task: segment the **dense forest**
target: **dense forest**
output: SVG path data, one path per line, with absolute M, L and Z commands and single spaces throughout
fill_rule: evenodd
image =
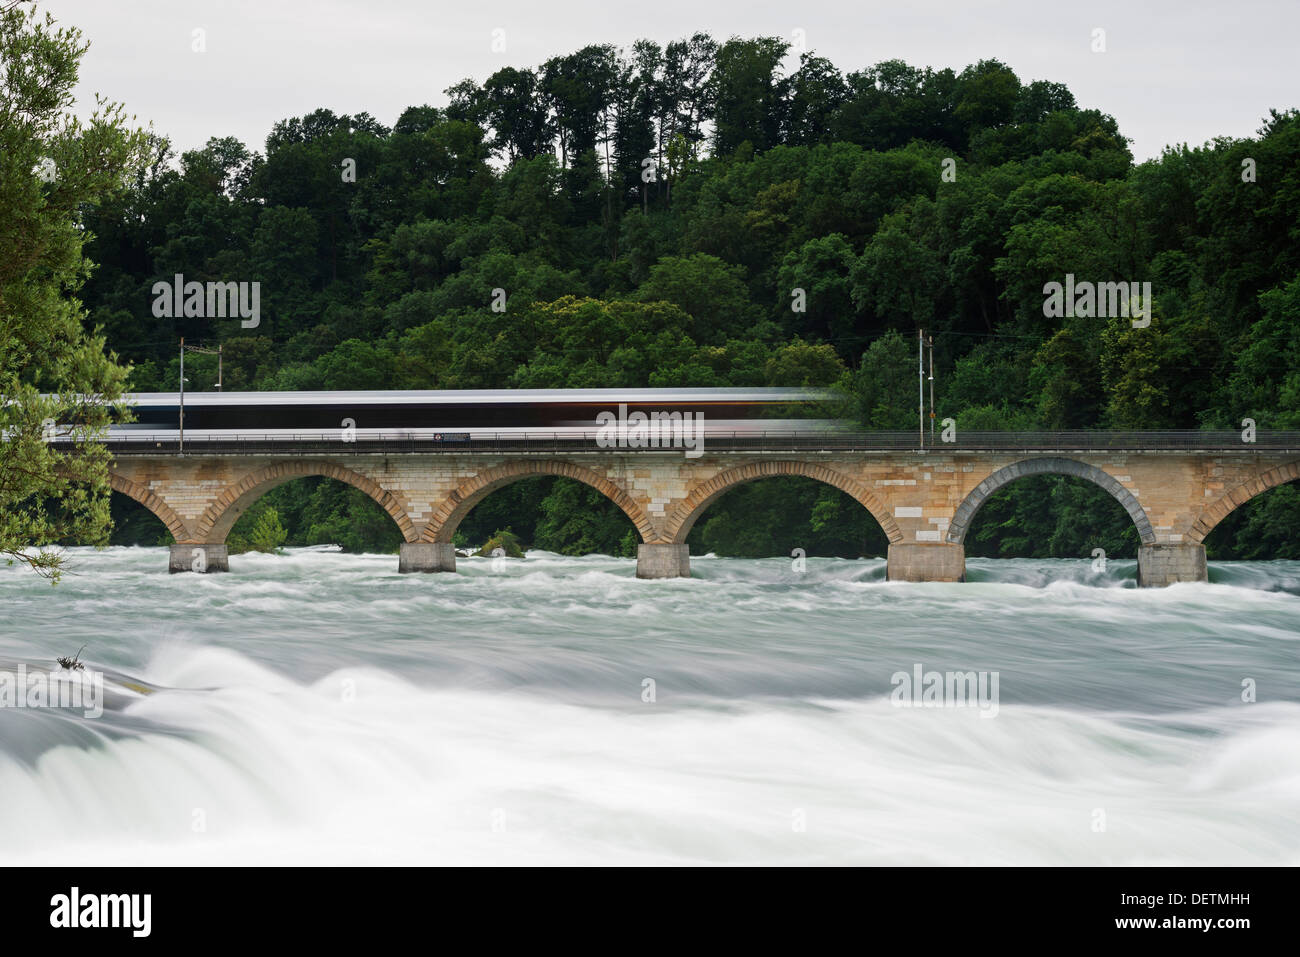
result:
M 1248 416 L 1263 428 L 1300 428 L 1300 114 L 1270 110 L 1255 138 L 1168 147 L 1158 159 L 1136 164 L 1116 121 L 1052 81 L 1023 82 L 1007 65 L 987 59 L 957 72 L 889 61 L 851 72 L 771 37 L 718 41 L 701 34 L 676 43 L 590 46 L 532 68 L 508 67 L 445 90 L 445 107 L 411 106 L 388 128 L 370 115 L 337 115 L 326 108 L 273 125 L 262 152 L 221 136 L 179 157 L 159 138 L 139 179 L 85 216 L 95 268 L 83 290 L 90 326 L 101 327 L 140 391 L 176 389 L 179 337 L 223 347 L 226 390 L 818 385 L 843 388 L 855 416 L 869 428 L 915 428 L 915 332 L 933 334 L 937 412 L 964 429 L 1235 429 Z M 797 479 L 771 480 L 733 490 L 694 529 L 692 547 L 724 554 L 881 554 L 885 540 L 869 514 L 835 490 Z M 1126 513 L 1102 491 L 1070 479 L 1042 477 L 1008 485 L 982 512 L 966 544 L 970 555 L 1132 555 L 1137 541 Z M 539 478 L 495 492 L 461 527 L 468 544 L 508 527 L 534 548 L 626 554 L 636 541 L 625 518 L 589 488 Z M 272 491 L 241 522 L 236 537 L 278 528 L 289 543 L 336 542 L 351 550 L 396 549 L 398 530 L 361 492 L 323 480 L 302 480 Z M 1233 513 L 1210 540 L 1211 557 L 1300 557 L 1300 495 L 1288 485 Z M 260 281 L 262 314 L 255 329 L 235 319 L 155 318 L 151 286 L 178 273 L 188 281 Z M 1151 322 L 1046 315 L 1043 286 L 1068 276 L 1152 284 Z M 115 497 L 119 541 L 155 541 L 162 530 Z M 213 388 L 215 358 L 187 356 L 188 389 Z

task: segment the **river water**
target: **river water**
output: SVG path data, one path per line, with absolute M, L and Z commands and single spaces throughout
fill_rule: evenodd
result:
M 459 575 L 398 575 L 396 556 L 359 556 L 319 550 L 232 557 L 229 575 L 167 575 L 165 548 L 70 549 L 71 571 L 55 589 L 20 567 L 0 568 L 0 669 L 39 668 L 75 651 L 116 690 L 97 719 L 72 709 L 0 708 L 0 864 L 477 863 L 1300 864 L 1300 562 L 1211 564 L 1211 584 L 1137 590 L 1133 562 L 970 560 L 967 584 L 886 583 L 883 561 L 692 559 L 693 580 L 638 582 L 632 560 L 530 553 L 525 561 L 461 559 Z M 986 672 L 983 706 L 901 707 L 902 677 L 917 672 Z

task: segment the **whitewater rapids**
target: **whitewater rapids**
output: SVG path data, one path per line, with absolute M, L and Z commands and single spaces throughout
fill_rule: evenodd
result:
M 0 815 L 7 824 L 2 864 L 994 864 L 1300 864 L 1300 562 L 1211 564 L 1212 583 L 1137 590 L 1132 562 L 968 560 L 971 581 L 959 584 L 886 583 L 883 562 L 809 559 L 802 574 L 791 560 L 692 559 L 693 580 L 637 581 L 632 560 L 530 553 L 525 561 L 460 559 L 458 575 L 397 575 L 397 558 L 315 550 L 232 557 L 229 575 L 166 574 L 166 548 L 70 549 L 70 573 L 55 589 L 19 566 L 0 568 L 0 660 L 46 666 L 86 644 L 82 660 L 125 687 L 95 720 L 68 711 L 0 708 Z M 992 721 L 970 708 L 897 708 L 891 676 L 919 665 L 928 671 L 998 671 L 1001 701 Z

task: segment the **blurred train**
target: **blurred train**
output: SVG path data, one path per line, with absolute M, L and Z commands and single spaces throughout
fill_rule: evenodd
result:
M 187 392 L 184 396 L 184 442 L 223 441 L 337 441 L 343 433 L 358 441 L 454 441 L 550 437 L 569 439 L 597 438 L 603 413 L 618 416 L 689 413 L 700 422 L 705 436 L 813 432 L 834 428 L 835 422 L 826 416 L 836 400 L 829 390 L 776 388 L 674 388 L 666 389 L 603 389 L 315 392 Z M 107 441 L 132 443 L 173 442 L 180 436 L 182 398 L 176 393 L 138 393 L 125 397 L 136 421 L 111 427 Z

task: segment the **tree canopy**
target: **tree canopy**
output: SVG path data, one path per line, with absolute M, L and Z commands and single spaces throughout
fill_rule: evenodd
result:
M 52 19 L 11 5 L 0 10 L 0 274 L 0 553 L 58 581 L 63 555 L 37 546 L 67 540 L 92 543 L 106 542 L 110 530 L 108 454 L 95 440 L 119 413 L 114 407 L 124 388 L 127 370 L 117 365 L 76 296 L 91 268 L 85 257 L 87 205 L 117 189 L 142 157 L 143 135 L 129 129 L 120 106 L 102 101 L 84 124 L 72 112 L 72 92 L 86 44 L 77 30 L 56 27 Z

